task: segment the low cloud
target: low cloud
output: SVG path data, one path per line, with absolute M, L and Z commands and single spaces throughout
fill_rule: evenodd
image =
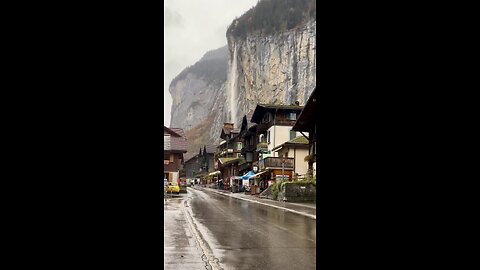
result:
M 164 72 L 164 88 L 165 108 L 164 123 L 167 127 L 170 122 L 170 114 L 172 103 L 172 99 L 170 94 L 168 88 L 173 78 L 177 76 L 183 69 L 194 64 L 208 51 L 217 49 L 227 44 L 226 35 L 226 31 L 228 26 L 235 18 L 240 16 L 249 9 L 256 4 L 258 0 L 164 0 L 164 12 L 165 16 L 164 25 L 164 66 L 166 70 Z
M 164 26 L 167 27 L 183 27 L 184 25 L 183 21 L 184 22 L 183 18 L 178 12 L 170 10 L 169 8 L 165 7 L 164 10 Z

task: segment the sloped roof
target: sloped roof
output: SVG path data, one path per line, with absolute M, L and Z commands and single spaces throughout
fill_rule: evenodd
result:
M 299 136 L 282 144 L 272 149 L 272 151 L 276 151 L 279 150 L 284 147 L 287 146 L 295 148 L 308 148 L 309 142 L 304 136 Z
M 292 130 L 297 131 L 309 131 L 315 124 L 315 117 L 317 117 L 317 107 L 319 103 L 318 100 L 318 92 L 316 87 L 315 87 L 308 100 L 306 103 L 305 107 L 300 114 L 297 120 L 292 128 Z
M 243 116 L 240 131 L 244 130 L 242 129 L 250 130 L 251 127 L 256 126 L 256 123 L 251 122 L 252 117 L 254 112 L 254 110 L 252 110 L 247 113 L 247 114 Z M 245 122 L 246 124 L 246 125 L 244 124 Z
M 251 120 L 251 122 L 258 123 L 259 123 L 264 114 L 268 111 L 271 111 L 276 109 L 281 110 L 293 110 L 301 112 L 300 111 L 305 107 L 303 106 L 291 105 L 271 104 L 262 104 L 258 103 L 253 113 Z
M 164 127 L 164 134 L 166 136 L 165 134 L 168 134 L 171 136 L 177 137 L 181 137 L 181 135 L 180 135 L 171 129 L 165 126 Z
M 217 148 L 217 146 L 211 145 L 207 145 L 206 148 L 207 153 L 215 153 Z
M 246 117 L 247 123 L 247 129 L 248 129 L 253 126 L 256 125 L 255 123 L 251 122 L 251 120 L 253 116 L 254 111 L 252 109 L 251 111 L 247 113 Z
M 187 140 L 184 133 L 183 129 L 177 128 L 170 128 L 170 131 L 171 130 L 177 134 L 181 136 L 180 137 L 172 136 L 164 136 L 164 151 L 178 152 L 182 153 L 186 153 L 187 151 Z
M 303 136 L 299 136 L 295 138 L 287 142 L 287 143 L 296 144 L 309 144 L 309 141 Z
M 186 140 L 186 136 L 184 130 L 180 128 L 170 128 L 171 130 L 180 135 L 180 136 L 185 138 Z

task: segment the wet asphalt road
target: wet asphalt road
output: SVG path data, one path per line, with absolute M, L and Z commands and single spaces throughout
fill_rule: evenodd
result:
M 176 231 L 176 239 L 166 237 L 165 248 L 165 253 L 166 266 L 171 266 L 176 269 L 315 269 L 316 263 L 316 221 L 310 218 L 270 207 L 216 194 L 206 189 L 201 191 L 189 188 L 189 192 L 178 199 L 178 209 L 183 209 L 176 214 L 170 213 L 175 220 L 165 220 L 165 230 L 166 235 L 174 226 L 184 226 Z M 186 253 L 180 259 L 187 261 L 186 256 L 192 260 L 180 266 L 167 256 L 178 256 L 181 252 Z M 172 198 L 169 203 L 174 203 Z M 172 246 L 171 250 L 166 246 Z M 166 213 L 165 218 L 169 218 Z

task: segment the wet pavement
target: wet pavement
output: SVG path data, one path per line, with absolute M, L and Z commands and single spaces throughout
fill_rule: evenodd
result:
M 213 189 L 207 189 L 209 191 L 239 199 L 262 204 L 267 205 L 302 215 L 310 217 L 316 220 L 316 203 L 312 202 L 299 202 L 295 203 L 287 202 L 283 202 L 271 200 L 272 199 L 261 198 L 257 195 L 248 195 L 244 193 L 232 193 L 228 191 L 219 190 Z M 196 187 L 194 189 L 205 190 L 205 188 L 200 187 Z
M 217 193 L 209 189 L 198 190 L 189 188 L 183 205 L 184 213 L 183 217 L 191 221 L 194 225 L 186 228 L 192 228 L 192 235 L 198 237 L 197 245 L 199 252 L 203 252 L 208 262 L 207 268 L 220 269 L 315 269 L 316 263 L 316 219 L 269 206 L 239 199 Z M 188 238 L 188 233 L 180 233 L 179 242 L 184 241 L 185 246 L 190 246 L 185 239 L 196 239 L 192 237 Z M 308 209 L 315 211 L 314 207 L 303 206 L 302 211 Z M 190 223 L 177 221 L 184 226 Z M 179 214 L 176 218 L 181 218 Z M 178 269 L 188 269 L 182 267 Z
M 206 264 L 202 259 L 202 252 L 191 229 L 184 211 L 184 201 L 187 197 L 187 194 L 182 194 L 173 196 L 172 198 L 168 197 L 166 202 L 164 202 L 164 269 L 180 269 L 191 270 L 205 269 Z

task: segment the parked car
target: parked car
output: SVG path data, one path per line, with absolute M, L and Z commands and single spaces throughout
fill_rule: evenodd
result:
M 178 194 L 180 193 L 180 187 L 177 182 L 168 182 L 167 191 L 167 193 L 171 193 L 170 192 Z

